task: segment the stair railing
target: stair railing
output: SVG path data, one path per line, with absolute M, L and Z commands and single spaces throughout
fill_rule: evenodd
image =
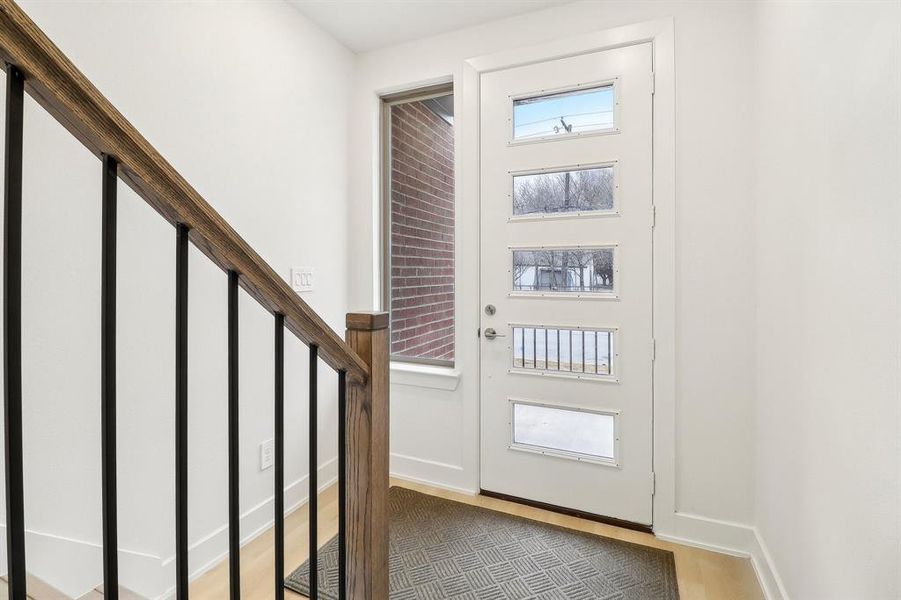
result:
M 274 316 L 275 389 L 274 488 L 275 598 L 284 599 L 284 329 L 288 329 L 310 348 L 310 425 L 309 526 L 311 599 L 318 598 L 317 425 L 317 368 L 320 359 L 338 372 L 339 448 L 338 452 L 339 554 L 339 595 L 350 600 L 385 600 L 388 596 L 387 490 L 388 486 L 388 321 L 386 313 L 348 313 L 344 341 L 275 272 L 121 114 L 12 0 L 0 0 L 0 57 L 5 61 L 7 74 L 4 185 L 4 394 L 8 589 L 11 600 L 26 600 L 26 573 L 22 430 L 21 333 L 22 157 L 24 92 L 29 94 L 100 159 L 102 168 L 101 385 L 103 585 L 106 596 L 118 598 L 116 452 L 116 188 L 121 178 L 174 226 L 176 251 L 176 387 L 174 395 L 176 410 L 176 598 L 186 600 L 189 592 L 187 503 L 188 497 L 188 243 L 192 243 L 228 274 L 228 391 L 229 553 L 230 599 L 241 598 L 238 453 L 238 294 L 240 286 Z

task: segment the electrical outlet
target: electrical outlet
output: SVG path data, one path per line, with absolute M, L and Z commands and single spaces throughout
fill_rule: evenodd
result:
M 262 471 L 271 468 L 274 462 L 274 440 L 270 439 L 260 443 L 260 470 Z
M 309 267 L 295 267 L 291 269 L 291 285 L 293 290 L 298 293 L 313 291 L 314 270 Z

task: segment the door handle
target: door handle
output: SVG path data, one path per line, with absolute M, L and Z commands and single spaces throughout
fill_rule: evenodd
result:
M 507 337 L 503 334 L 498 334 L 494 328 L 488 328 L 484 330 L 485 339 L 492 340 L 499 337 Z

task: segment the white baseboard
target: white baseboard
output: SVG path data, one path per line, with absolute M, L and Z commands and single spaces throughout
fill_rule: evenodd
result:
M 752 565 L 766 600 L 790 600 L 787 592 L 770 553 L 758 529 L 755 527 L 753 545 L 750 553 Z
M 192 567 L 190 577 L 192 581 L 198 578 L 213 568 L 228 556 L 228 527 L 226 523 L 192 545 L 190 549 Z M 270 529 L 274 524 L 273 508 L 274 496 L 271 496 L 245 512 L 241 516 L 241 531 L 246 533 L 242 537 L 241 543 L 242 547 Z M 285 487 L 285 517 L 304 505 L 309 499 L 307 482 L 309 477 L 305 475 Z M 320 493 L 336 483 L 337 479 L 337 458 L 333 458 L 319 466 L 318 476 Z M 163 560 L 160 565 L 168 583 L 174 576 L 174 555 Z M 171 587 L 162 593 L 149 596 L 159 600 L 167 600 L 175 596 L 175 588 Z
M 390 453 L 390 472 L 391 476 L 421 484 L 468 494 L 473 494 L 479 492 L 466 481 L 466 474 L 461 466 L 418 458 L 396 453 Z
M 442 482 L 434 482 L 392 472 L 391 477 L 400 480 L 422 485 L 441 489 L 465 495 L 472 496 L 478 495 L 478 491 L 465 488 L 461 488 L 448 485 Z
M 750 557 L 750 549 L 754 534 L 752 526 L 736 522 L 716 519 L 690 513 L 676 512 L 672 520 L 672 529 L 668 531 L 655 531 L 656 536 L 661 539 L 724 554 L 746 558 Z
M 736 522 L 710 518 L 699 515 L 678 512 L 674 515 L 672 531 L 662 532 L 655 531 L 655 535 L 660 539 L 715 552 L 749 559 L 766 600 L 789 600 L 774 563 L 760 534 L 756 527 Z

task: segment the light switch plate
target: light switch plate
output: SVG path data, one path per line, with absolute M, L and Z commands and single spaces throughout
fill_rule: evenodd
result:
M 274 439 L 270 439 L 260 443 L 260 470 L 262 471 L 270 468 L 273 466 L 274 458 Z
M 313 290 L 314 270 L 310 267 L 295 267 L 291 269 L 291 285 L 293 290 L 298 293 L 308 292 Z

